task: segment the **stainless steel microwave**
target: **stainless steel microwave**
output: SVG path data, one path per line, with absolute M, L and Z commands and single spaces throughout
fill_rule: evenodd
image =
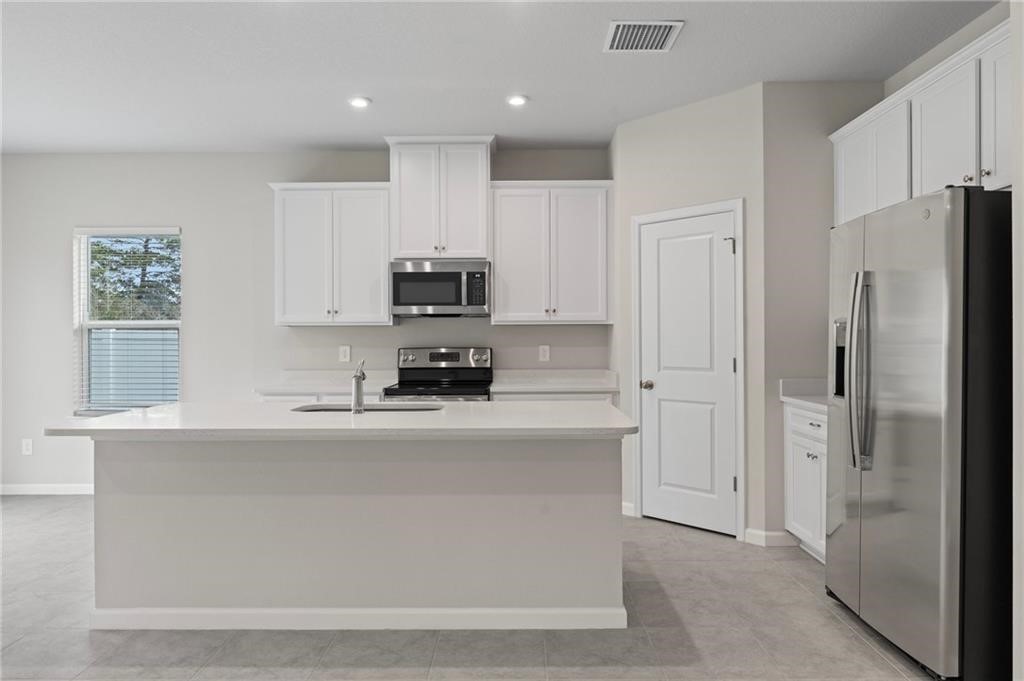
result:
M 420 316 L 490 316 L 490 262 L 482 260 L 447 260 L 393 260 L 390 265 L 391 277 L 392 315 L 401 317 Z

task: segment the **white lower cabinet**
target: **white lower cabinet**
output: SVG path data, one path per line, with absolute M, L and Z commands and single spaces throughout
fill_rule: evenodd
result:
M 827 424 L 825 415 L 802 410 L 787 404 L 784 409 L 786 426 L 785 433 L 784 478 L 785 510 L 785 528 L 801 542 L 802 547 L 823 562 L 825 555 L 825 534 L 827 474 L 826 458 Z
M 275 193 L 275 322 L 284 326 L 342 326 L 390 324 L 388 260 L 388 189 L 386 183 L 292 185 L 274 184 Z
M 503 182 L 493 184 L 494 236 L 493 309 L 492 324 L 555 324 L 608 323 L 608 183 L 531 183 Z

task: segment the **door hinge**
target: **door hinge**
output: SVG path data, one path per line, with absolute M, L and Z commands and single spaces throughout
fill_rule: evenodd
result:
M 735 356 L 732 360 L 732 367 L 733 373 L 737 373 L 737 359 Z
M 733 478 L 733 491 L 736 492 L 738 491 L 738 485 L 737 478 L 735 475 Z
M 736 237 L 726 237 L 722 239 L 730 242 L 731 251 L 734 256 L 736 253 Z

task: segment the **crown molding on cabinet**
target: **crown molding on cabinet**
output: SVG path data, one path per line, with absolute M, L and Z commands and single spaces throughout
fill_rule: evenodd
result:
M 400 144 L 487 144 L 493 153 L 496 149 L 496 135 L 452 136 L 443 136 L 433 135 L 431 136 L 385 136 L 385 140 L 389 146 Z

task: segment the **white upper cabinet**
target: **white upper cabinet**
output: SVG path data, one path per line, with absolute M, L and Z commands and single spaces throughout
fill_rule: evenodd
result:
M 979 85 L 978 62 L 972 59 L 951 71 L 913 97 L 913 154 L 912 159 L 914 196 L 939 191 L 947 185 L 978 184 L 979 142 Z
M 550 316 L 549 279 L 550 262 L 549 251 L 549 192 L 545 189 L 532 188 L 516 189 L 495 189 L 493 198 L 494 210 L 494 265 L 492 275 L 493 300 L 492 323 L 531 323 L 546 322 Z
M 294 185 L 281 184 L 273 185 L 275 192 L 275 322 L 279 325 L 371 325 L 390 324 L 388 265 L 388 192 L 386 183 Z
M 854 218 L 910 198 L 910 103 L 903 102 L 835 143 L 835 179 L 836 223 L 840 224 Z
M 991 190 L 1010 187 L 1016 155 L 1014 143 L 1012 54 L 1009 23 L 1005 21 L 834 133 L 835 222 L 839 224 L 914 196 L 940 191 L 947 186 L 979 185 Z
M 980 179 L 982 186 L 988 189 L 999 189 L 1012 185 L 1013 145 L 1013 125 L 1012 121 L 1013 101 L 1012 46 L 1010 39 L 1005 39 L 983 53 L 980 58 L 980 68 L 981 162 Z
M 561 322 L 590 322 L 607 320 L 607 191 L 603 189 L 583 189 L 568 188 L 550 190 L 550 246 L 551 254 L 550 293 L 551 313 L 553 320 Z
M 390 172 L 391 176 L 392 240 L 392 253 L 393 257 L 416 258 L 438 257 L 440 248 L 439 227 L 439 149 L 437 145 L 394 145 L 391 150 Z
M 324 190 L 308 191 L 275 190 L 275 253 L 276 323 L 280 325 L 330 323 L 332 316 L 333 305 L 332 222 L 332 192 Z
M 446 144 L 440 146 L 440 233 L 439 241 L 442 257 L 459 258 L 488 257 L 489 150 L 487 144 Z
M 391 197 L 392 229 L 391 256 L 397 258 L 488 258 L 489 215 L 490 147 L 492 138 L 470 138 L 474 141 L 461 141 L 457 137 L 443 142 L 434 138 L 389 138 L 391 153 Z
M 494 217 L 493 324 L 543 324 L 607 323 L 608 268 L 607 245 L 608 183 L 510 183 L 496 183 L 493 195 Z

